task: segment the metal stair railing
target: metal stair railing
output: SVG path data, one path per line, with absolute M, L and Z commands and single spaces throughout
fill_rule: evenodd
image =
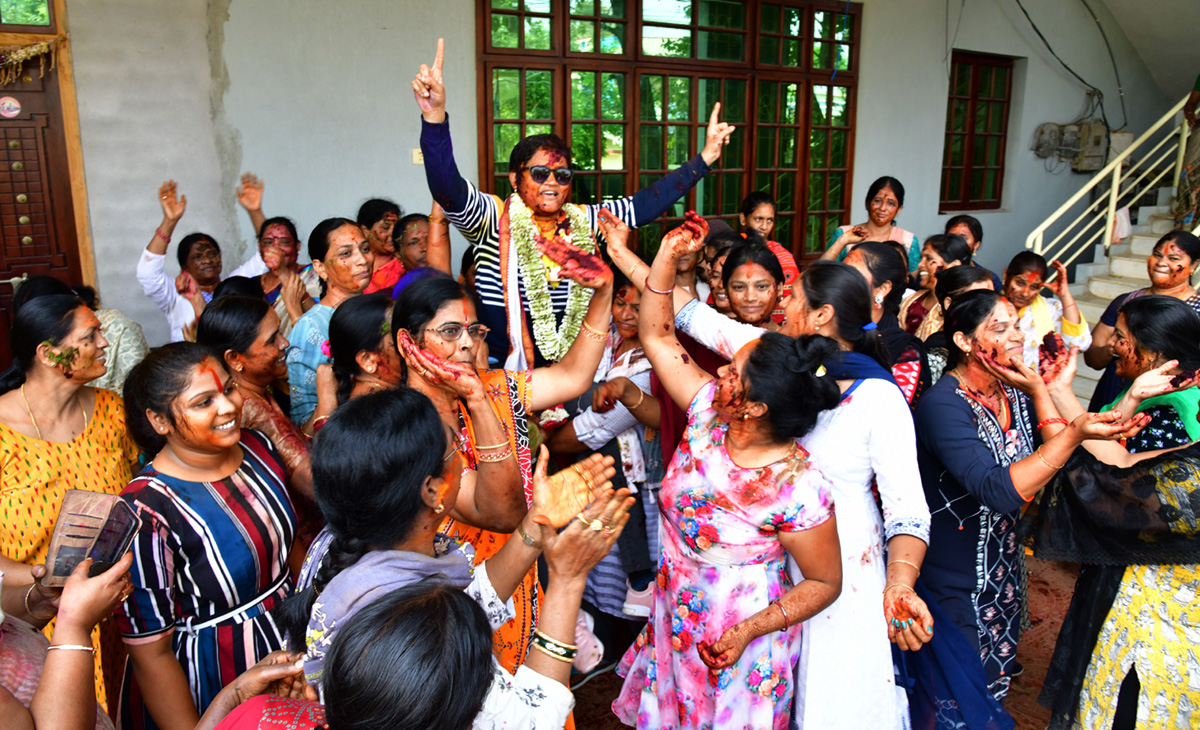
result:
M 1160 187 L 1165 182 L 1171 185 L 1178 184 L 1183 166 L 1189 132 L 1187 121 L 1175 121 L 1187 100 L 1186 95 L 1144 133 L 1099 171 L 1028 235 L 1025 246 L 1049 260 L 1059 260 L 1067 265 L 1098 243 L 1108 247 L 1118 210 Z M 1109 189 L 1087 204 L 1047 242 L 1045 238 L 1049 229 L 1060 224 L 1087 195 L 1106 183 Z M 1200 235 L 1200 225 L 1195 231 Z

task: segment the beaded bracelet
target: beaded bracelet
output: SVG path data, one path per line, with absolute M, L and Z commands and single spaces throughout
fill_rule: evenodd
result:
M 1046 426 L 1057 423 L 1065 426 L 1069 423 L 1067 419 L 1059 417 L 1054 418 L 1050 418 L 1040 421 L 1037 425 L 1036 430 L 1040 431 Z
M 475 457 L 478 462 L 487 463 L 498 463 L 507 459 L 513 455 L 513 451 L 511 446 L 504 451 L 497 454 L 488 455 L 481 453 L 476 453 Z

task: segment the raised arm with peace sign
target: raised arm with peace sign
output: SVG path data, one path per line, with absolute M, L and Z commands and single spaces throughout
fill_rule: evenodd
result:
M 443 76 L 444 50 L 444 38 L 439 38 L 437 42 L 437 49 L 432 68 L 425 64 L 421 65 L 412 83 L 415 99 L 422 111 L 423 118 L 430 123 L 441 123 L 446 119 L 445 106 L 446 97 Z

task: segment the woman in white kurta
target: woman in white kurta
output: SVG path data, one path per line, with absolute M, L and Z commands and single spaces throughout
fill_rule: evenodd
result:
M 823 464 L 837 506 L 839 538 L 843 557 L 843 591 L 837 602 L 804 623 L 801 657 L 796 669 L 795 720 L 799 728 L 892 729 L 909 726 L 907 696 L 895 684 L 889 635 L 903 648 L 916 649 L 928 640 L 931 623 L 924 605 L 911 590 L 929 538 L 930 516 L 918 472 L 913 421 L 902 393 L 890 380 L 871 376 L 869 368 L 843 369 L 827 364 L 843 392 L 839 406 L 820 414 L 817 425 L 800 443 Z M 838 339 L 848 351 L 857 329 L 860 342 L 868 342 L 876 333 L 861 328 L 870 322 L 869 296 L 863 279 L 861 307 L 847 272 L 863 278 L 844 264 L 820 264 L 807 269 L 784 307 L 788 315 L 783 328 L 788 335 L 818 333 Z M 694 300 L 679 310 L 675 325 L 698 341 L 728 357 L 763 331 L 731 320 Z M 871 486 L 876 485 L 884 508 L 881 516 Z M 895 611 L 897 605 L 913 607 L 908 614 Z M 893 622 L 903 619 L 906 625 L 898 631 Z M 793 562 L 788 570 L 798 577 Z

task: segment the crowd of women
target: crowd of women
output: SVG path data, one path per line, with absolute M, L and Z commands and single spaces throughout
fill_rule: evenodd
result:
M 1022 252 L 998 276 L 973 262 L 985 236 L 978 220 L 959 215 L 924 240 L 897 225 L 906 192 L 898 179 L 882 176 L 867 190 L 867 221 L 838 228 L 821 259 L 799 267 L 785 244 L 773 241 L 775 202 L 761 191 L 748 195 L 735 221 L 706 220 L 691 212 L 643 259 L 630 232 L 669 211 L 718 159 L 732 132 L 714 107 L 701 153 L 643 191 L 598 205 L 572 205 L 570 148 L 554 135 L 527 136 L 511 151 L 508 198 L 485 194 L 458 173 L 449 136 L 441 43 L 435 61 L 413 77 L 432 213 L 406 216 L 386 199 L 367 200 L 354 218 L 327 218 L 309 233 L 304 268 L 295 224 L 262 214 L 263 181 L 246 174 L 236 194 L 258 230 L 258 254 L 224 280 L 218 242 L 197 232 L 177 244 L 181 273 L 172 283 L 163 262 L 187 203 L 172 180 L 158 190 L 164 217 L 138 262 L 138 280 L 166 315 L 173 342 L 148 351 L 135 323 L 97 306 L 94 292 L 35 276 L 16 293 L 10 368 L 0 376 L 0 709 L 20 727 L 125 728 L 573 728 L 573 687 L 614 666 L 624 681 L 611 710 L 636 728 L 1013 728 L 1003 702 L 1020 668 L 1016 653 L 1028 616 L 1025 553 L 1083 565 L 1041 697 L 1056 728 L 1194 727 L 1200 719 L 1200 666 L 1194 652 L 1200 555 L 1200 297 L 1192 286 L 1200 241 L 1182 230 L 1163 236 L 1147 263 L 1151 287 L 1116 299 L 1092 331 L 1079 312 L 1062 265 Z M 60 591 L 43 584 L 47 554 L 67 490 L 118 493 L 141 518 L 128 555 L 102 573 L 83 561 Z M 1071 391 L 1078 355 L 1108 372 L 1087 408 Z M 473 245 L 452 279 L 450 224 Z

